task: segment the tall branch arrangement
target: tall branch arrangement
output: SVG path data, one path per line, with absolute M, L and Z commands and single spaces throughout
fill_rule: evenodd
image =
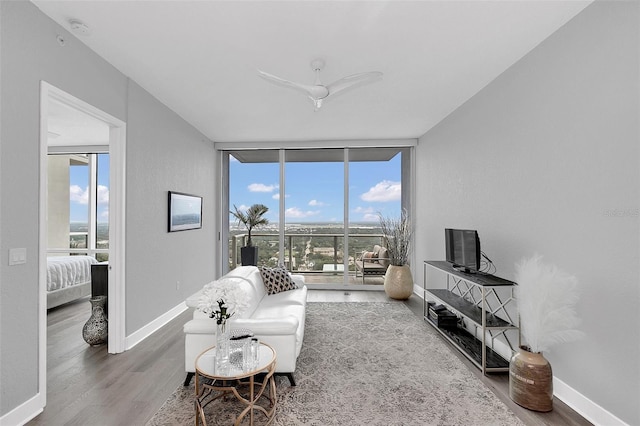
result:
M 235 204 L 233 210 L 229 212 L 237 219 L 239 223 L 243 223 L 248 232 L 247 245 L 249 248 L 253 245 L 251 237 L 252 229 L 256 227 L 269 224 L 268 219 L 264 218 L 264 214 L 268 211 L 268 207 L 262 204 L 254 204 L 245 211 L 241 211 Z
M 531 352 L 540 352 L 545 351 L 555 344 L 572 341 L 582 338 L 584 333 L 576 329 L 580 322 L 575 311 L 575 306 L 579 298 L 577 279 L 552 265 L 547 265 L 542 262 L 541 256 L 535 255 L 528 259 L 524 259 L 516 265 L 516 279 L 517 285 L 515 290 L 519 308 L 521 333 Z
M 392 218 L 379 215 L 380 226 L 382 230 L 383 237 L 390 261 L 391 265 L 398 266 L 408 265 L 409 257 L 412 234 L 411 223 L 407 212 L 404 208 L 399 218 Z

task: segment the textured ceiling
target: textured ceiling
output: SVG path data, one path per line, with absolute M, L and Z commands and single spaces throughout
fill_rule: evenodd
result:
M 76 35 L 80 40 L 214 141 L 289 141 L 416 138 L 421 136 L 588 5 L 590 1 L 298 1 L 37 1 L 36 6 L 68 30 L 70 19 L 79 19 L 89 27 L 91 35 Z M 326 66 L 321 75 L 324 84 L 358 72 L 379 71 L 384 73 L 383 80 L 344 92 L 326 102 L 320 111 L 315 112 L 311 102 L 302 93 L 266 82 L 257 75 L 257 68 L 287 79 L 307 84 L 315 82 L 310 63 L 315 57 L 325 59 Z

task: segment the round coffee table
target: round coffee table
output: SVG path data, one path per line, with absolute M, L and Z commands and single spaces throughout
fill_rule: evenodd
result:
M 238 415 L 234 424 L 236 426 L 240 425 L 247 414 L 249 414 L 249 424 L 254 425 L 255 412 L 263 413 L 266 426 L 274 420 L 276 409 L 276 387 L 274 377 L 276 362 L 276 352 L 270 345 L 261 342 L 259 346 L 259 354 L 257 364 L 248 368 L 234 363 L 228 362 L 221 366 L 216 363 L 216 352 L 215 347 L 208 349 L 198 356 L 195 363 L 195 386 L 196 398 L 195 402 L 196 416 L 196 426 L 201 423 L 206 426 L 204 408 L 215 401 L 225 402 L 228 396 L 232 395 L 246 407 Z

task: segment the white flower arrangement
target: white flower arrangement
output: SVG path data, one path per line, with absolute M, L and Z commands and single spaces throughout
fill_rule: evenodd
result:
M 518 301 L 521 324 L 520 331 L 531 352 L 540 352 L 545 351 L 555 344 L 577 340 L 583 337 L 584 333 L 576 328 L 580 322 L 575 310 L 579 295 L 577 279 L 552 265 L 543 264 L 541 256 L 536 255 L 528 259 L 524 259 L 516 265 L 516 296 Z
M 209 283 L 204 286 L 202 294 L 199 300 L 197 309 L 206 314 L 211 318 L 215 318 L 219 325 L 235 314 L 239 313 L 248 306 L 248 298 L 246 293 L 236 281 L 223 278 Z

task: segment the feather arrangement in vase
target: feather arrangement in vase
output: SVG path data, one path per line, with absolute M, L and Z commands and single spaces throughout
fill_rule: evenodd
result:
M 528 259 L 524 259 L 516 265 L 516 280 L 518 284 L 515 290 L 520 314 L 520 330 L 525 342 L 528 346 L 530 351 L 535 353 L 545 351 L 555 344 L 577 340 L 583 337 L 584 333 L 576 329 L 580 322 L 575 310 L 575 306 L 579 298 L 577 279 L 554 266 L 543 263 L 541 256 L 535 255 Z

